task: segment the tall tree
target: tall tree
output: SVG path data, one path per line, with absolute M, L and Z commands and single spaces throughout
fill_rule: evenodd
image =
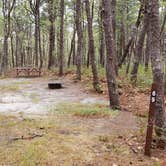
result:
M 92 25 L 93 23 L 93 11 L 90 11 L 90 4 L 89 0 L 85 0 L 86 11 L 88 26 L 88 30 L 89 46 L 89 52 L 90 60 L 92 68 L 93 78 L 93 85 L 94 89 L 98 92 L 101 92 L 99 81 L 97 67 L 96 61 L 95 50 L 94 42 L 93 29 Z
M 78 40 L 77 45 L 77 53 L 76 57 L 77 56 L 76 58 L 77 72 L 76 71 L 77 76 L 76 76 L 78 80 L 81 80 L 81 67 L 82 57 L 83 49 L 82 51 L 83 47 L 83 38 L 82 23 L 82 7 L 81 7 L 82 5 L 81 0 L 76 0 L 76 27 Z
M 115 63 L 115 56 L 116 52 L 115 47 L 115 43 L 113 31 L 112 24 L 111 16 L 112 14 L 110 6 L 110 0 L 102 0 L 103 10 L 103 24 L 105 33 L 106 51 L 107 52 L 106 59 L 106 72 L 108 88 L 110 102 L 110 106 L 113 108 L 119 108 L 119 96 L 117 90 L 116 77 L 115 66 L 114 61 Z
M 104 67 L 105 65 L 105 50 L 104 35 L 103 25 L 102 14 L 102 3 L 100 0 L 99 5 L 99 10 L 98 17 L 99 31 L 99 61 L 101 66 Z
M 29 0 L 29 2 L 32 14 L 34 15 L 35 23 L 35 35 L 34 33 L 35 37 L 35 66 L 39 66 L 39 57 L 40 59 L 40 68 L 42 65 L 42 55 L 41 44 L 40 29 L 40 8 L 41 0 Z
M 151 42 L 151 57 L 153 76 L 153 83 L 156 84 L 157 88 L 156 108 L 155 117 L 156 133 L 159 137 L 159 144 L 157 145 L 161 146 L 166 145 L 166 128 L 165 119 L 164 100 L 164 74 L 162 60 L 162 55 L 160 49 L 160 31 L 159 12 L 159 0 L 149 0 L 149 16 L 150 28 L 149 30 L 151 34 L 150 39 L 151 39 L 150 44 Z
M 60 3 L 60 40 L 59 44 L 60 46 L 59 50 L 60 48 L 59 52 L 60 56 L 59 57 L 59 75 L 62 76 L 64 71 L 63 72 L 64 62 L 64 0 L 61 0 Z

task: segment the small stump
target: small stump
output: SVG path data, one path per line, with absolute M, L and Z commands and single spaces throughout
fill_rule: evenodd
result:
M 62 84 L 60 83 L 48 83 L 48 88 L 51 89 L 61 89 L 62 88 Z

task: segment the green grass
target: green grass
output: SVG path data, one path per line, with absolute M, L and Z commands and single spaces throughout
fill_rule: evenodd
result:
M 11 85 L 1 85 L 0 87 L 0 91 L 16 91 L 20 90 L 20 89 L 19 85 L 13 84 Z
M 10 84 L 6 85 L 0 85 L 0 91 L 19 91 L 20 90 L 20 86 L 25 84 L 29 84 L 31 82 L 25 81 L 21 82 L 14 82 Z
M 31 84 L 31 82 L 29 81 L 23 81 L 19 82 L 15 82 L 12 84 L 18 85 L 22 85 Z
M 53 107 L 49 110 L 52 112 L 60 113 L 69 114 L 76 116 L 83 117 L 87 117 L 94 118 L 92 117 L 99 118 L 109 116 L 115 116 L 119 113 L 118 112 L 117 110 L 112 110 L 108 107 L 104 106 L 106 105 L 94 104 L 88 105 L 84 104 L 76 103 L 69 104 L 71 103 L 60 103 L 58 107 L 55 106 L 55 108 Z

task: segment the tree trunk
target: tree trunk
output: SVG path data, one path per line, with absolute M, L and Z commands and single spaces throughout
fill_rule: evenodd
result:
M 156 108 L 155 117 L 155 125 L 156 125 L 155 129 L 156 133 L 159 137 L 159 147 L 160 145 L 161 141 L 163 146 L 163 142 L 164 140 L 164 145 L 166 145 L 166 132 L 165 119 L 164 100 L 164 76 L 162 60 L 162 55 L 160 51 L 160 33 L 159 14 L 159 1 L 157 0 L 150 0 L 149 3 L 149 11 L 150 9 L 149 18 L 150 25 L 151 41 L 151 58 L 153 74 L 153 83 L 156 84 L 157 88 Z
M 71 45 L 70 51 L 68 57 L 68 63 L 67 64 L 69 68 L 71 63 L 72 54 L 74 50 L 75 37 L 76 31 L 74 26 L 73 38 L 72 36 Z
M 151 56 L 150 54 L 151 46 L 150 39 L 151 41 L 150 36 L 151 33 L 147 32 L 146 44 L 145 55 L 145 72 L 149 71 L 148 70 L 149 65 L 149 61 Z M 148 35 L 148 33 L 149 33 L 149 34 Z
M 112 25 L 111 14 L 110 1 L 108 0 L 102 0 L 103 8 L 103 23 L 105 34 L 106 49 L 107 53 L 106 60 L 106 72 L 108 88 L 110 102 L 110 106 L 113 108 L 119 108 L 119 98 L 117 90 L 116 79 L 116 75 L 114 62 L 115 54 L 115 44 L 113 32 Z
M 36 15 L 35 18 L 35 65 L 37 68 L 38 64 L 38 50 L 39 46 L 38 48 L 39 45 L 38 40 L 38 20 Z
M 77 47 L 76 63 L 77 67 L 77 73 L 76 71 L 77 76 L 76 76 L 78 80 L 81 80 L 81 66 L 82 58 L 83 40 L 83 36 L 82 25 L 81 10 L 81 0 L 76 0 L 76 27 L 78 40 Z
M 105 50 L 104 35 L 103 25 L 102 22 L 103 22 L 102 17 L 102 4 L 100 0 L 100 7 L 99 11 L 100 9 L 98 17 L 100 18 L 98 18 L 99 22 L 98 20 L 99 24 L 99 62 L 102 67 L 106 66 L 105 65 Z
M 53 5 L 54 7 L 54 2 L 53 0 L 49 0 L 48 7 L 49 11 L 48 9 L 49 17 L 50 24 L 49 35 L 49 48 L 48 63 L 48 69 L 50 70 L 54 63 L 53 63 L 54 61 L 53 56 L 55 48 L 55 24 L 54 26 L 55 22 L 55 15 Z
M 148 25 L 148 23 L 149 25 L 148 20 L 149 22 L 147 14 L 148 10 L 147 12 L 147 7 L 148 7 L 146 3 L 145 6 L 144 17 L 143 26 L 141 30 L 139 35 L 137 44 L 136 45 L 134 57 L 134 62 L 133 67 L 131 73 L 131 80 L 132 84 L 134 84 L 135 85 L 137 81 L 137 76 L 139 64 L 142 57 L 143 51 L 144 42 L 146 33 L 147 31 Z
M 14 69 L 15 65 L 14 52 L 13 38 L 12 34 L 10 37 L 11 41 L 10 44 L 11 42 L 11 50 L 12 62 L 12 66 Z
M 89 55 L 92 68 L 93 78 L 93 85 L 94 89 L 98 92 L 101 92 L 99 81 L 98 75 L 96 62 L 95 51 L 94 43 L 93 28 L 92 30 L 93 26 L 92 28 L 93 20 L 92 15 L 90 11 L 90 5 L 89 0 L 85 0 L 86 10 L 87 19 L 88 25 L 88 30 L 89 46 Z M 93 14 L 93 11 L 92 12 Z
M 41 34 L 40 21 L 40 10 L 38 10 L 38 26 L 39 24 L 38 29 L 38 34 L 39 48 L 40 61 L 40 65 L 39 68 L 41 69 L 43 65 L 43 59 L 42 52 L 41 39 Z
M 60 25 L 60 44 L 59 42 L 60 46 L 60 49 L 59 54 L 60 52 L 59 63 L 59 75 L 62 76 L 64 71 L 63 72 L 64 64 L 64 0 L 61 0 L 60 3 L 60 18 L 61 16 L 60 20 L 61 18 Z

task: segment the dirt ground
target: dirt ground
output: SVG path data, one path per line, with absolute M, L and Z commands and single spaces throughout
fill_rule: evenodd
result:
M 166 156 L 166 151 L 164 150 L 153 149 L 151 158 L 143 156 L 144 143 L 146 127 L 148 104 L 149 99 L 148 94 L 140 92 L 136 90 L 133 91 L 132 87 L 126 87 L 122 89 L 121 102 L 123 111 L 113 111 L 106 116 L 90 116 L 88 117 L 76 116 L 70 112 L 75 104 L 83 105 L 87 108 L 94 105 L 97 109 L 101 110 L 108 106 L 108 100 L 105 94 L 99 95 L 87 89 L 83 82 L 81 83 L 77 83 L 70 77 L 56 78 L 54 77 L 50 78 L 45 77 L 41 78 L 34 78 L 30 79 L 20 78 L 21 79 L 9 78 L 0 80 L 0 91 L 1 89 L 0 99 L 0 165 L 32 165 L 69 166 L 127 166 L 131 165 L 138 166 L 148 166 L 166 165 L 165 154 Z M 62 82 L 64 87 L 63 89 L 57 90 L 49 90 L 47 87 L 48 82 L 53 82 L 55 81 Z

